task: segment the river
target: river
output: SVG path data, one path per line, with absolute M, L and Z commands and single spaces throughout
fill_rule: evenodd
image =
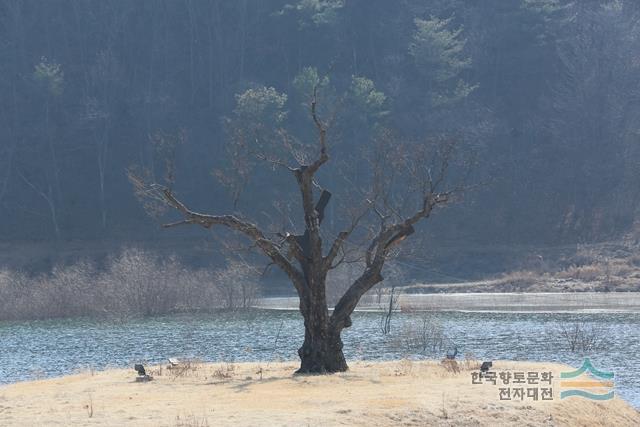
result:
M 78 319 L 0 323 L 0 383 L 69 374 L 80 370 L 133 366 L 133 362 L 164 363 L 168 357 L 191 357 L 209 361 L 262 361 L 295 359 L 303 337 L 302 319 L 295 310 L 252 310 L 248 312 L 224 312 L 208 314 L 163 316 L 159 317 L 91 320 L 82 318 Z M 585 357 L 589 357 L 596 368 L 615 372 L 615 391 L 636 407 L 640 409 L 640 312 L 563 313 L 481 312 L 444 311 L 428 314 L 430 321 L 446 336 L 444 349 L 426 350 L 406 346 L 404 339 L 421 324 L 424 314 L 418 312 L 394 314 L 389 335 L 382 335 L 380 325 L 381 313 L 357 312 L 352 316 L 354 325 L 343 334 L 347 359 L 385 360 L 406 357 L 414 359 L 440 359 L 448 347 L 457 346 L 461 354 L 471 354 L 481 360 L 524 360 L 557 362 L 579 367 Z M 558 331 L 560 326 L 576 323 L 597 330 L 599 349 L 573 353 Z M 494 363 L 494 368 L 499 370 L 499 363 Z

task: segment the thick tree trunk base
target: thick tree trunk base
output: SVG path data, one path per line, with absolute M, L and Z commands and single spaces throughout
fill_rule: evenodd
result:
M 348 367 L 342 349 L 343 344 L 339 335 L 334 335 L 328 339 L 324 340 L 317 340 L 313 342 L 306 338 L 303 346 L 297 351 L 301 360 L 301 367 L 294 373 L 299 374 L 327 374 L 347 371 Z
M 341 352 L 339 355 L 332 355 L 332 357 L 319 358 L 307 357 L 301 360 L 301 366 L 294 374 L 328 374 L 348 371 L 348 366 Z

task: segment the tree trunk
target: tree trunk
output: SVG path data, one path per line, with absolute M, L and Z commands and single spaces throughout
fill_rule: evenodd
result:
M 301 360 L 301 365 L 296 374 L 321 374 L 347 371 L 348 367 L 342 350 L 343 346 L 340 334 L 340 331 L 326 323 L 311 323 L 305 320 L 305 339 L 303 345 L 298 351 L 299 356 Z
M 340 335 L 342 328 L 331 322 L 326 301 L 325 283 L 326 275 L 311 280 L 313 292 L 308 297 L 306 304 L 301 305 L 301 310 L 304 318 L 305 332 L 305 340 L 298 352 L 301 362 L 300 369 L 295 373 L 302 374 L 321 374 L 347 371 L 348 367 L 342 351 L 343 345 Z

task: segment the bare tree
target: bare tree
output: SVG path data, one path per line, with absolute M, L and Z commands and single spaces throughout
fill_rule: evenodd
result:
M 288 276 L 299 297 L 299 309 L 304 319 L 305 333 L 304 342 L 298 351 L 302 363 L 297 373 L 328 373 L 348 370 L 343 352 L 342 331 L 352 325 L 351 315 L 362 296 L 384 279 L 382 273 L 386 261 L 398 253 L 399 244 L 415 232 L 415 226 L 432 214 L 435 208 L 448 202 L 461 189 L 461 185 L 445 187 L 445 181 L 451 181 L 454 144 L 448 140 L 430 140 L 417 143 L 405 142 L 390 131 L 381 131 L 371 150 L 367 185 L 362 184 L 362 170 L 354 181 L 345 178 L 343 184 L 353 183 L 341 205 L 345 212 L 341 222 L 343 226 L 325 251 L 323 239 L 329 231 L 323 225 L 324 213 L 333 194 L 320 185 L 321 172 L 329 162 L 329 131 L 333 120 L 322 120 L 318 111 L 318 84 L 311 91 L 309 112 L 317 142 L 305 145 L 281 128 L 269 134 L 255 117 L 257 112 L 268 111 L 273 122 L 281 122 L 284 115 L 267 109 L 263 104 L 258 108 L 236 108 L 235 113 L 249 111 L 251 120 L 231 132 L 232 139 L 258 164 L 266 163 L 274 170 L 283 170 L 295 180 L 301 202 L 300 213 L 304 221 L 304 232 L 296 234 L 291 229 L 274 232 L 238 214 L 210 214 L 197 212 L 182 201 L 169 185 L 145 182 L 138 174 L 130 177 L 137 193 L 175 209 L 183 218 L 163 226 L 198 225 L 205 228 L 224 227 L 239 233 Z M 331 314 L 328 308 L 326 284 L 328 274 L 343 262 L 362 262 L 362 269 L 338 300 Z M 286 95 L 278 96 L 271 87 L 260 90 L 251 90 L 238 97 L 239 102 L 252 98 L 262 102 L 270 96 L 281 105 L 286 99 Z M 247 168 L 243 168 L 241 183 L 245 185 Z M 294 223 L 283 219 L 282 224 Z
M 399 298 L 399 291 L 394 284 L 389 289 L 388 296 L 388 300 L 386 306 L 380 305 L 384 310 L 382 314 L 381 321 L 381 332 L 385 335 L 389 334 L 391 330 L 391 322 L 393 314 L 398 308 Z

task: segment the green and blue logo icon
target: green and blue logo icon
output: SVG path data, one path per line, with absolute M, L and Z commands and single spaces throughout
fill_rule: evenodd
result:
M 580 368 L 574 371 L 568 372 L 562 372 L 560 376 L 561 380 L 560 385 L 561 389 L 560 398 L 563 399 L 573 396 L 577 396 L 595 400 L 608 400 L 614 398 L 614 393 L 613 389 L 614 385 L 614 372 L 605 372 L 597 369 L 592 365 L 590 360 L 587 357 Z

